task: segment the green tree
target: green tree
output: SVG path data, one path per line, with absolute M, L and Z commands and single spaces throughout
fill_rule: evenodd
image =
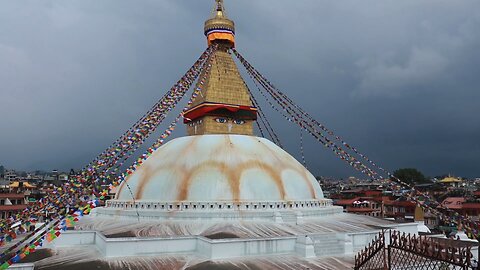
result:
M 393 175 L 403 181 L 410 184 L 415 184 L 428 183 L 431 181 L 425 177 L 423 173 L 418 170 L 414 168 L 403 168 L 395 171 Z
M 4 166 L 0 165 L 0 177 L 3 177 L 5 173 L 5 169 Z

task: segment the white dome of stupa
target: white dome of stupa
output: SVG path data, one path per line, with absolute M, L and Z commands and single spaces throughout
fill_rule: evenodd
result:
M 124 201 L 132 201 L 132 195 L 126 184 L 130 187 L 136 201 L 157 201 L 161 202 L 182 201 L 233 201 L 237 202 L 246 201 L 276 201 L 315 200 L 324 198 L 321 188 L 313 175 L 292 156 L 267 139 L 253 136 L 237 135 L 218 135 L 187 136 L 175 139 L 156 150 L 119 188 L 115 200 Z

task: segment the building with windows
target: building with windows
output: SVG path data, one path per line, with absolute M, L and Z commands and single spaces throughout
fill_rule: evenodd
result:
M 0 218 L 5 219 L 22 211 L 28 206 L 28 200 L 23 193 L 0 193 Z

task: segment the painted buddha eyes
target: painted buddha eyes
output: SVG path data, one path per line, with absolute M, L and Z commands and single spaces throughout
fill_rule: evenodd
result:
M 229 119 L 221 117 L 217 118 L 215 118 L 215 121 L 222 124 L 227 123 Z M 245 124 L 245 120 L 237 119 L 233 119 L 232 121 L 234 124 L 241 125 Z
M 192 127 L 202 124 L 203 120 L 201 119 L 193 122 L 191 122 L 187 125 L 191 127 Z
M 235 124 L 241 125 L 245 124 L 245 121 L 244 120 L 236 119 L 234 121 Z
M 227 122 L 227 119 L 225 118 L 215 118 L 215 121 L 219 123 L 223 123 L 222 124 Z

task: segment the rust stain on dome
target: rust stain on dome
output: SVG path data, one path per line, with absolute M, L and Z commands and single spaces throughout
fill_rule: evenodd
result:
M 192 196 L 204 200 L 222 200 L 241 201 L 256 200 L 256 195 L 260 200 L 279 199 L 285 200 L 304 199 L 316 199 L 323 198 L 320 187 L 315 187 L 315 179 L 301 164 L 288 154 L 267 140 L 251 136 L 233 135 L 203 135 L 175 139 L 160 148 L 133 174 L 125 180 L 131 186 L 136 200 L 181 201 L 190 201 Z M 125 183 L 118 190 L 117 199 L 129 199 L 129 192 L 124 189 Z M 262 172 L 252 177 L 243 174 L 252 169 L 257 169 Z M 258 187 L 247 184 L 247 190 L 241 183 L 247 180 L 259 183 Z M 195 185 L 196 181 L 203 181 L 206 180 L 205 184 Z M 228 191 L 232 194 L 227 196 L 220 190 Z M 257 193 L 256 188 L 265 189 Z M 292 172 L 285 175 L 286 171 Z
M 304 179 L 309 189 L 310 193 L 311 194 L 312 198 L 316 198 L 316 195 L 312 182 L 308 180 L 307 170 L 305 169 L 300 169 L 296 168 L 295 171 L 297 171 L 299 174 L 303 175 L 303 179 Z
M 282 199 L 285 199 L 285 189 L 281 178 L 281 174 L 277 173 L 275 169 L 267 164 L 262 162 L 254 161 L 250 161 L 239 165 L 239 169 L 241 169 L 241 173 L 238 175 L 240 175 L 245 171 L 249 169 L 255 168 L 259 168 L 261 169 L 269 175 L 276 185 Z M 240 181 L 238 181 L 237 185 L 239 189 L 240 187 Z
M 153 174 L 151 169 L 150 166 L 145 166 L 142 171 L 142 177 L 141 177 L 136 191 L 134 196 L 139 199 L 141 198 L 145 188 L 148 181 L 153 178 Z

